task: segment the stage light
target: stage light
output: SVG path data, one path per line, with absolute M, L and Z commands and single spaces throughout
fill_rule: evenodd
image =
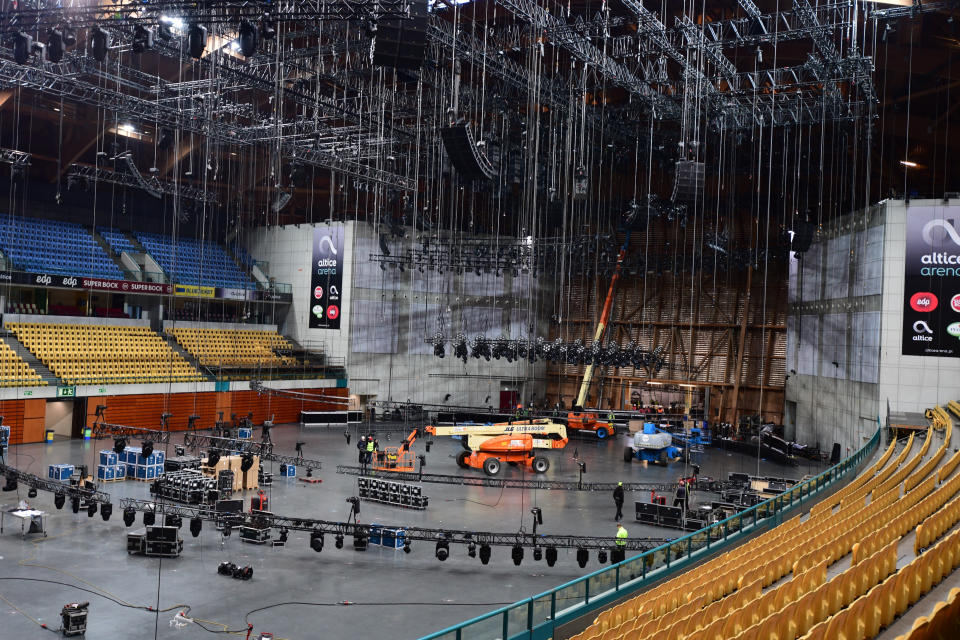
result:
M 112 508 L 113 508 L 111 503 L 105 503 L 100 506 L 100 513 L 103 521 L 108 521 L 112 514 Z
M 311 533 L 310 538 L 310 547 L 316 552 L 321 552 L 323 548 L 324 544 L 324 533 L 318 530 L 316 530 Z
M 62 60 L 64 53 L 64 39 L 63 34 L 58 28 L 53 28 L 48 31 L 47 44 L 47 57 L 50 62 L 58 63 Z
M 580 568 L 584 568 L 589 560 L 589 554 L 586 548 L 581 547 L 577 549 L 576 557 L 577 561 Z
M 449 556 L 449 546 L 448 541 L 442 540 L 437 542 L 436 546 L 435 553 L 437 559 L 442 562 L 446 560 Z
M 132 507 L 126 507 L 123 512 L 123 521 L 126 526 L 129 527 L 134 523 L 136 515 L 136 510 Z
M 543 549 L 539 546 L 535 546 L 533 550 L 533 559 L 538 562 L 542 560 L 543 556 Z
M 411 542 L 409 538 L 405 538 L 404 543 L 403 551 L 408 554 L 411 553 Z
M 203 55 L 204 51 L 206 47 L 207 33 L 206 27 L 194 23 L 189 26 L 188 33 L 188 43 L 190 56 L 195 59 L 200 59 Z
M 556 547 L 552 546 L 548 546 L 545 553 L 546 561 L 549 567 L 553 567 L 557 560 L 558 556 L 558 552 Z
M 14 59 L 18 64 L 25 64 L 32 52 L 33 46 L 33 40 L 31 36 L 24 32 L 20 32 L 14 35 L 14 41 L 13 45 Z
M 520 566 L 522 562 L 524 555 L 524 548 L 520 545 L 514 545 L 511 552 L 511 557 L 515 565 L 516 566 Z
M 477 551 L 477 547 L 475 543 L 471 542 L 468 546 L 468 556 L 475 559 Z
M 142 443 L 141 448 L 140 457 L 145 460 L 151 456 L 154 451 L 154 444 L 151 440 L 147 440 Z
M 598 553 L 598 561 L 600 564 L 604 564 L 607 562 L 608 556 L 607 551 L 604 549 L 600 549 Z
M 248 57 L 252 56 L 256 53 L 258 44 L 258 34 L 256 29 L 248 20 L 242 20 L 239 25 L 237 42 L 238 42 L 240 51 L 244 57 Z
M 214 449 L 209 449 L 207 456 L 207 466 L 214 467 L 220 459 L 220 454 L 218 450 Z M 283 467 L 286 465 L 281 465 L 281 475 L 285 471 Z
M 94 59 L 102 63 L 106 58 L 110 44 L 110 36 L 106 31 L 99 27 L 94 27 L 91 31 L 90 36 L 92 44 L 92 48 Z
M 76 32 L 74 28 L 69 26 L 65 26 L 62 31 L 63 37 L 63 42 L 66 47 L 72 47 L 76 45 L 77 41 Z
M 266 15 L 262 18 L 260 26 L 261 32 L 262 37 L 266 40 L 271 40 L 275 38 L 277 34 L 275 28 L 268 22 L 269 18 Z
M 353 546 L 355 551 L 366 551 L 368 542 L 366 536 L 361 533 L 355 533 L 354 535 Z
M 193 517 L 190 522 L 190 531 L 193 537 L 198 537 L 202 529 L 202 519 L 199 517 Z
M 87 507 L 87 511 L 88 517 L 92 517 L 97 514 L 98 509 L 98 505 L 95 501 L 91 501 Z
M 344 538 L 343 534 L 338 533 L 335 537 L 335 547 L 338 549 L 342 549 L 343 547 L 344 542 Z
M 248 452 L 242 455 L 240 468 L 242 472 L 246 472 L 252 468 L 254 461 L 253 454 Z
M 153 31 L 139 24 L 134 29 L 132 44 L 132 50 L 136 55 L 153 49 L 154 43 L 154 35 Z
M 910 168 L 915 168 L 918 166 L 916 162 L 905 160 L 901 160 L 900 163 L 903 166 Z
M 279 469 L 280 471 L 281 476 L 285 476 L 287 472 L 287 466 L 285 463 L 281 464 Z
M 146 526 L 151 526 L 155 524 L 156 518 L 156 513 L 153 511 L 145 511 L 143 514 L 143 524 Z
M 35 485 L 31 485 L 29 489 L 27 494 L 28 498 L 36 498 L 38 494 L 38 491 L 36 486 Z
M 73 513 L 79 513 L 80 505 L 80 498 L 74 495 L 71 499 L 71 508 Z
M 54 504 L 57 509 L 62 509 L 65 503 L 66 496 L 62 491 L 58 491 L 54 497 Z
M 165 525 L 170 527 L 174 527 L 178 529 L 182 528 L 182 520 L 181 516 L 177 515 L 167 515 L 165 518 Z
M 121 437 L 114 439 L 114 444 L 113 451 L 119 455 L 123 453 L 126 447 L 126 439 Z

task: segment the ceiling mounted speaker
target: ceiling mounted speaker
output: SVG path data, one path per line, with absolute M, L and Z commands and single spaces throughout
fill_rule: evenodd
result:
M 682 160 L 675 163 L 675 182 L 671 199 L 676 203 L 689 203 L 703 200 L 703 194 L 705 175 L 705 166 L 703 162 Z
M 90 31 L 91 47 L 95 60 L 102 62 L 106 59 L 111 40 L 109 35 L 106 31 L 99 27 L 95 27 Z
M 199 59 L 202 57 L 206 47 L 207 33 L 207 28 L 201 25 L 195 24 L 190 24 L 188 31 L 188 43 L 190 56 L 195 59 Z
M 383 19 L 377 24 L 373 44 L 373 64 L 375 65 L 400 69 L 417 69 L 421 67 L 426 57 L 427 45 L 427 3 L 419 0 L 410 3 L 410 18 Z
M 247 20 L 242 20 L 239 25 L 237 42 L 239 46 L 240 51 L 244 57 L 249 57 L 254 55 L 257 51 L 259 35 L 256 28 Z
M 447 155 L 461 177 L 469 179 L 493 179 L 497 173 L 490 161 L 481 151 L 475 140 L 470 127 L 466 123 L 440 128 L 440 133 Z

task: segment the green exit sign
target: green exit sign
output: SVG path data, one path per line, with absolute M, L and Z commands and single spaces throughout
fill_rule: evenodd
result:
M 75 397 L 75 386 L 62 386 L 57 388 L 57 397 Z
M 23 392 L 23 396 L 31 396 L 33 395 L 33 391 L 31 390 L 26 390 Z

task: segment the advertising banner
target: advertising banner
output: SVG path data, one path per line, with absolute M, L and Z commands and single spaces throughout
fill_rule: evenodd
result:
M 902 355 L 949 357 L 960 357 L 960 207 L 927 206 L 908 208 L 906 230 L 905 280 L 902 348 Z
M 316 227 L 313 234 L 312 247 L 311 283 L 309 293 L 309 328 L 339 329 L 342 299 L 343 271 L 346 260 L 344 245 L 344 228 L 341 224 Z
M 176 284 L 174 287 L 174 294 L 178 296 L 186 296 L 204 298 L 215 298 L 216 291 L 215 287 L 205 286 Z

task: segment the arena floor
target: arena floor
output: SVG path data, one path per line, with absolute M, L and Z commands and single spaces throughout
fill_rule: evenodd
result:
M 247 623 L 253 624 L 253 639 L 264 631 L 291 640 L 322 638 L 416 638 L 547 589 L 601 567 L 593 554 L 585 570 L 577 566 L 573 550 L 561 550 L 555 567 L 533 561 L 529 552 L 520 567 L 513 566 L 508 549 L 495 547 L 487 567 L 455 545 L 447 562 L 436 561 L 432 543 L 414 543 L 410 554 L 377 546 L 356 553 L 348 542 L 338 551 L 328 537 L 322 554 L 311 551 L 306 533 L 291 532 L 285 548 L 245 544 L 235 534 L 225 539 L 207 522 L 199 538 L 191 537 L 185 522 L 183 554 L 175 560 L 130 556 L 125 551 L 127 529 L 117 508 L 109 521 L 54 508 L 52 494 L 41 492 L 29 505 L 49 512 L 48 536 L 19 536 L 19 523 L 8 517 L 0 543 L 0 586 L 3 638 L 33 638 L 47 635 L 27 615 L 57 630 L 61 606 L 69 602 L 90 601 L 87 638 L 203 638 L 211 635 L 194 624 L 178 629 L 170 625 L 177 609 L 157 614 L 123 604 L 168 608 L 183 604 L 211 631 L 231 630 L 246 637 Z M 360 522 L 510 532 L 532 527 L 531 507 L 542 507 L 544 522 L 539 532 L 614 536 L 614 503 L 609 493 L 526 490 L 423 484 L 431 506 L 422 512 L 363 501 Z M 335 473 L 337 464 L 357 464 L 356 427 L 348 446 L 342 430 L 288 425 L 273 428 L 275 452 L 292 454 L 296 441 L 305 441 L 304 456 L 323 461 L 319 485 L 278 477 L 268 490 L 271 512 L 345 522 L 351 510 L 345 499 L 356 494 L 357 477 Z M 584 482 L 671 482 L 688 472 L 679 462 L 666 468 L 623 463 L 623 440 L 576 439 L 552 456 L 548 479 L 577 479 L 576 456 L 587 464 Z M 45 478 L 48 464 L 67 462 L 96 468 L 98 450 L 111 448 L 112 441 L 63 441 L 10 447 L 7 463 Z M 701 475 L 724 479 L 729 472 L 795 477 L 820 471 L 816 464 L 788 467 L 710 449 L 700 457 Z M 461 446 L 450 438 L 436 437 L 424 471 L 446 474 L 460 473 L 453 458 Z M 633 521 L 633 500 L 649 500 L 649 495 L 627 495 L 624 521 L 631 536 L 672 538 L 680 532 L 641 525 Z M 130 480 L 100 486 L 116 500 L 122 497 L 149 498 L 148 484 Z M 241 581 L 218 575 L 216 566 L 225 561 L 254 567 L 253 580 Z M 382 445 L 396 444 L 407 431 L 404 425 L 377 423 L 376 430 Z M 18 492 L 0 494 L 0 508 L 9 509 L 27 494 L 22 483 Z M 523 469 L 506 467 L 502 477 L 520 477 Z M 422 438 L 413 447 L 415 453 L 425 453 Z

